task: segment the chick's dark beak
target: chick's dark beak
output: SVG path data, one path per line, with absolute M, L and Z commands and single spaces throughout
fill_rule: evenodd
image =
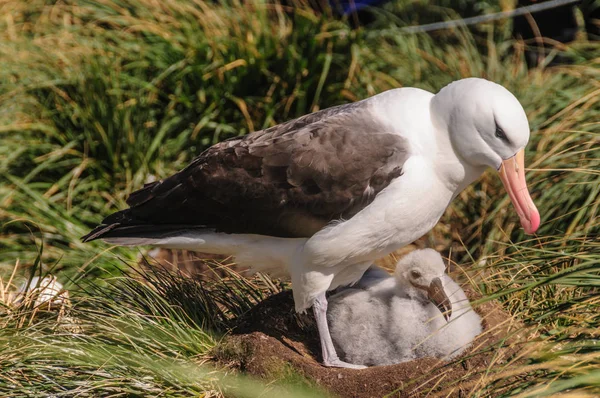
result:
M 452 306 L 450 301 L 444 290 L 442 282 L 440 278 L 434 278 L 431 283 L 427 290 L 428 294 L 428 298 L 433 302 L 443 315 L 447 322 L 452 314 Z

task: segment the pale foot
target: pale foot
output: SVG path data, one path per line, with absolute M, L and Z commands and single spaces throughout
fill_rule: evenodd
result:
M 313 309 L 317 325 L 322 349 L 323 365 L 327 367 L 333 367 L 355 369 L 364 369 L 366 366 L 348 363 L 340 360 L 337 354 L 331 338 L 326 318 L 327 304 L 325 293 L 323 292 L 314 300 Z
M 348 363 L 340 360 L 341 359 L 335 359 L 333 360 L 329 360 L 323 363 L 324 366 L 329 367 L 345 368 L 352 369 L 363 369 L 367 368 L 367 366 Z

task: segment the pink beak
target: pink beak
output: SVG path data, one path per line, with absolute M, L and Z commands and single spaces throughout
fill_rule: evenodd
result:
M 540 224 L 540 215 L 528 191 L 524 172 L 524 150 L 522 149 L 514 156 L 503 161 L 499 169 L 500 177 L 519 216 L 521 224 L 527 234 L 532 234 L 536 232 Z

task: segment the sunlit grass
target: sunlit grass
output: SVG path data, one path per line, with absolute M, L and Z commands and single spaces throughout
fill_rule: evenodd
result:
M 199 282 L 159 269 L 121 276 L 126 263 L 136 263 L 139 251 L 112 247 L 101 243 L 82 244 L 78 238 L 111 211 L 123 207 L 126 196 L 150 179 L 165 177 L 183 166 L 202 149 L 222 139 L 261 129 L 324 107 L 356 100 L 394 87 L 413 86 L 435 91 L 459 77 L 478 76 L 494 80 L 512 90 L 525 107 L 533 131 L 526 158 L 531 191 L 543 217 L 538 236 L 526 238 L 493 170 L 461 194 L 429 237 L 430 243 L 449 250 L 485 300 L 497 299 L 527 331 L 521 358 L 489 369 L 471 380 L 457 380 L 447 388 L 461 387 L 479 396 L 542 396 L 568 392 L 593 396 L 598 390 L 599 267 L 600 203 L 600 44 L 579 41 L 563 49 L 571 65 L 528 70 L 523 60 L 523 45 L 509 39 L 509 23 L 487 24 L 472 31 L 461 29 L 432 35 L 403 35 L 398 29 L 408 23 L 432 22 L 421 16 L 422 2 L 398 2 L 387 6 L 372 26 L 353 30 L 347 23 L 309 9 L 254 2 L 169 2 L 109 0 L 55 3 L 36 1 L 0 1 L 0 84 L 0 261 L 3 304 L 0 365 L 0 392 L 97 395 L 110 394 L 218 395 L 238 382 L 205 365 L 211 351 L 231 322 L 277 288 L 272 284 L 248 280 L 235 274 L 216 282 Z M 77 291 L 62 330 L 57 317 L 8 300 L 9 287 L 33 269 L 56 274 L 69 290 Z M 12 282 L 7 283 L 17 261 L 20 265 Z M 438 7 L 439 17 L 454 13 Z
M 246 397 L 267 396 L 317 397 L 323 395 L 300 378 L 295 378 L 293 390 L 286 386 L 286 380 L 266 385 L 224 369 L 219 369 L 210 363 L 212 351 L 235 318 L 249 308 L 261 295 L 260 283 L 242 278 L 226 278 L 208 283 L 184 278 L 179 274 L 151 267 L 140 271 L 129 268 L 125 275 L 107 280 L 100 286 L 91 281 L 85 281 L 71 291 L 71 299 L 52 305 L 48 302 L 35 305 L 36 296 L 19 294 L 16 287 L 21 275 L 1 281 L 3 302 L 0 323 L 0 367 L 0 394 L 4 396 L 37 395 L 82 396 L 126 395 L 145 396 L 205 396 L 209 397 L 232 396 Z

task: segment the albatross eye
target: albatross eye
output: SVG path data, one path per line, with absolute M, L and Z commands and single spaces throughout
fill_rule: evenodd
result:
M 496 126 L 495 136 L 503 141 L 508 142 L 508 138 L 507 137 L 503 130 L 498 126 Z
M 412 270 L 410 274 L 411 276 L 411 278 L 416 279 L 420 278 L 422 276 L 420 272 L 415 270 Z

